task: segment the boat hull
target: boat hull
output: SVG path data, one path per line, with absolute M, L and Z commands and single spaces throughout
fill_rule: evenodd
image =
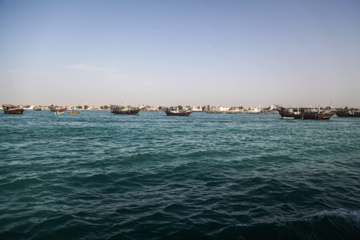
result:
M 19 106 L 17 106 L 10 104 L 4 104 L 2 105 L 4 113 L 7 114 L 22 114 L 24 111 L 24 109 Z
M 53 112 L 66 112 L 67 110 L 67 108 L 63 108 L 59 109 L 55 108 L 50 108 L 50 111 Z
M 165 111 L 166 115 L 171 116 L 188 116 L 193 112 L 191 111 L 187 112 L 173 113 L 175 112 Z
M 356 117 L 360 118 L 360 113 L 358 112 L 353 113 L 345 112 L 336 112 L 336 115 L 339 117 Z
M 320 111 L 312 111 L 311 109 L 301 108 L 296 109 L 292 108 L 287 108 L 281 107 L 277 109 L 277 110 L 283 119 L 301 119 L 308 120 L 306 119 L 313 120 L 328 120 L 334 115 L 336 111 L 332 110 Z
M 81 112 L 67 112 L 70 114 L 79 114 Z
M 137 115 L 140 111 L 140 109 L 132 109 L 128 110 L 112 110 L 111 112 L 115 114 L 131 115 Z
M 319 120 L 328 120 L 335 114 L 333 113 L 326 114 L 318 113 L 309 113 L 299 114 L 295 114 L 279 113 L 283 119 L 301 119 L 308 120 L 306 119 Z
M 22 114 L 24 111 L 24 109 L 12 109 L 10 110 L 4 110 L 4 113 L 7 114 Z

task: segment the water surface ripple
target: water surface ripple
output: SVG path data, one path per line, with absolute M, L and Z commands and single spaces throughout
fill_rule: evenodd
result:
M 26 110 L 23 115 L 12 115 L 0 114 L 0 239 L 360 239 L 360 137 L 360 119 L 350 119 L 334 117 L 329 121 L 281 120 L 278 115 L 218 114 L 195 113 L 188 117 L 169 117 L 157 112 L 141 112 L 136 116 L 120 116 L 105 112 L 84 111 L 77 115 L 55 115 L 48 111 L 35 112 Z

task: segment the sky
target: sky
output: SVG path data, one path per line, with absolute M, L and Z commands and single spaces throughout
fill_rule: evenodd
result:
M 265 107 L 275 104 L 287 106 L 306 106 L 313 105 L 341 107 L 360 107 L 360 1 L 356 0 L 293 0 L 251 0 L 183 0 L 166 1 L 154 0 L 78 1 L 0 0 L 0 103 L 32 105 L 85 105 L 98 106 L 114 104 L 163 106 L 184 105 L 193 105 Z

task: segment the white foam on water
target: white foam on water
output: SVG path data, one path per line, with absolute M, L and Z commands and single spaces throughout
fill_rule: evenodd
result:
M 360 210 L 353 210 L 341 209 L 337 209 L 335 210 L 324 210 L 322 211 L 309 216 L 311 218 L 318 217 L 321 219 L 324 217 L 340 217 L 360 223 Z
M 247 227 L 249 225 L 247 224 L 239 224 L 241 223 L 234 225 L 237 227 Z

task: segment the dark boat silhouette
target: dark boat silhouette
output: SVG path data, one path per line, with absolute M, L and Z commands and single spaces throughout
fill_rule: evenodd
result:
M 312 108 L 292 108 L 278 107 L 277 110 L 283 119 L 303 119 L 324 120 L 328 120 L 337 112 L 333 109 L 325 110 L 316 109 Z
M 169 109 L 165 110 L 166 115 L 171 116 L 188 116 L 193 112 L 190 110 L 172 110 Z
M 343 109 L 336 111 L 336 115 L 339 117 L 360 117 L 360 111 L 356 111 L 355 109 L 350 109 L 344 108 L 346 109 Z
M 110 105 L 110 107 L 111 113 L 118 114 L 135 115 L 137 115 L 140 111 L 140 109 L 138 108 L 132 108 L 123 106 L 115 105 Z

